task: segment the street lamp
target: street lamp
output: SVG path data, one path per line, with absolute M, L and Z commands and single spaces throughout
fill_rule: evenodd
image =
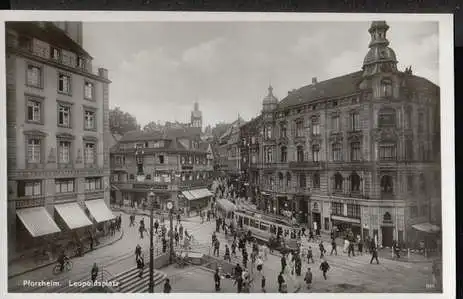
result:
M 167 202 L 167 208 L 169 211 L 170 230 L 170 237 L 169 235 L 170 241 L 169 239 L 170 246 L 169 263 L 172 264 L 173 262 L 174 251 L 173 244 L 173 205 L 172 201 L 168 201 L 170 202 Z
M 151 190 L 148 195 L 150 200 L 150 257 L 149 272 L 150 270 L 149 277 L 149 293 L 154 293 L 154 254 L 153 233 L 153 221 L 154 215 L 153 217 L 155 195 L 153 191 Z

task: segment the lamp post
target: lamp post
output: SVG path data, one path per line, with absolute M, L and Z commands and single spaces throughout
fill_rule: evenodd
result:
M 150 250 L 149 279 L 149 293 L 154 293 L 154 254 L 153 233 L 153 221 L 154 205 L 155 195 L 153 191 L 151 190 L 148 195 L 150 200 Z
M 173 244 L 173 205 L 172 201 L 168 201 L 170 202 L 167 202 L 167 208 L 169 211 L 170 230 L 169 237 L 170 238 L 169 242 L 170 250 L 169 259 L 169 263 L 172 264 L 173 262 L 174 251 Z

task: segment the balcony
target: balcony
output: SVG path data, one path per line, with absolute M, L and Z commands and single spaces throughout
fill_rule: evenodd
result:
M 45 197 L 44 195 L 41 195 L 37 196 L 29 196 L 19 197 L 15 199 L 15 205 L 16 209 L 34 207 L 40 206 L 44 206 L 45 204 Z

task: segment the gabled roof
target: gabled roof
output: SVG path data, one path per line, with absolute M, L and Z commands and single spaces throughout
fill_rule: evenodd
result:
M 71 38 L 62 30 L 50 22 L 42 22 L 44 26 L 42 26 L 37 22 L 10 21 L 6 23 L 6 28 L 11 29 L 19 33 L 19 34 L 33 38 L 36 38 L 40 40 L 48 43 L 53 46 L 76 53 L 76 54 L 90 58 L 92 58 L 90 54 L 86 51 L 77 43 Z
M 329 98 L 353 94 L 359 91 L 358 86 L 362 79 L 363 71 L 358 71 L 343 76 L 337 77 L 302 87 L 292 92 L 279 103 L 278 107 L 279 109 L 302 104 L 309 103 L 318 99 L 325 98 Z

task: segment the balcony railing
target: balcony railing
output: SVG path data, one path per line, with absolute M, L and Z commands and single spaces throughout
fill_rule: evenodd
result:
M 19 197 L 15 199 L 15 205 L 16 209 L 30 207 L 44 206 L 45 204 L 45 197 L 44 195 L 40 195 L 38 196 L 29 196 Z
M 90 191 L 86 191 L 84 196 L 85 198 L 85 200 L 98 199 L 102 199 L 104 196 L 104 191 L 102 190 L 94 190 Z
M 70 192 L 72 193 L 59 193 L 54 196 L 54 200 L 55 202 L 59 202 L 75 200 L 77 199 L 77 194 L 74 192 Z

